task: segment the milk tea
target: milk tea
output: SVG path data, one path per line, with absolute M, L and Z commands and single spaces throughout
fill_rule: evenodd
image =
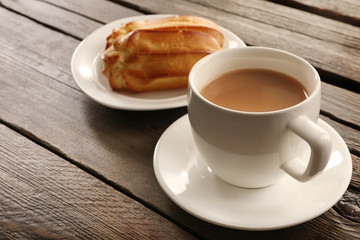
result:
M 217 78 L 204 87 L 200 92 L 205 98 L 214 103 L 223 107 L 236 110 L 251 112 L 260 112 L 273 111 L 286 108 L 297 104 L 306 99 L 308 95 L 306 89 L 299 81 L 292 77 L 283 73 L 271 70 L 263 69 L 241 69 L 226 73 Z

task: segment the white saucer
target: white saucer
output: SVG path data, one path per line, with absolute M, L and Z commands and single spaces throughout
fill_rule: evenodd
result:
M 93 32 L 80 43 L 74 52 L 72 57 L 71 64 L 72 73 L 76 83 L 82 91 L 92 99 L 97 102 L 108 107 L 127 110 L 153 110 L 166 109 L 186 106 L 187 99 L 186 98 L 187 89 L 185 88 L 176 90 L 162 91 L 143 93 L 134 93 L 125 91 L 121 92 L 112 91 L 105 76 L 102 74 L 103 64 L 101 56 L 105 48 L 106 38 L 114 29 L 118 28 L 121 24 L 135 20 L 149 20 L 171 16 L 173 15 L 154 14 L 156 15 L 145 15 L 121 19 L 107 24 Z M 227 29 L 219 27 L 224 35 L 224 48 L 242 47 L 247 45 L 241 39 Z
M 333 140 L 333 148 L 331 158 L 326 170 L 314 179 L 306 183 L 300 183 L 290 177 L 286 177 L 280 182 L 267 188 L 255 189 L 245 189 L 236 187 L 226 183 L 215 176 L 200 157 L 193 141 L 188 116 L 185 115 L 171 125 L 163 134 L 157 144 L 154 154 L 154 169 L 157 180 L 167 195 L 180 207 L 199 218 L 215 224 L 231 228 L 247 230 L 269 230 L 283 228 L 299 224 L 312 219 L 327 211 L 342 197 L 350 182 L 352 171 L 352 160 L 348 149 L 344 141 L 336 131 L 323 121 L 319 120 L 318 124 L 329 132 Z

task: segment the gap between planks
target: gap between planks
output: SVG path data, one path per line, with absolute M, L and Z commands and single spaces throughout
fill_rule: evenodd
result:
M 19 134 L 27 139 L 32 142 L 47 150 L 53 154 L 65 160 L 71 164 L 87 173 L 109 186 L 125 195 L 139 203 L 162 217 L 175 224 L 187 232 L 194 236 L 198 238 L 203 238 L 200 235 L 170 216 L 159 210 L 154 206 L 150 203 L 143 200 L 139 197 L 133 194 L 131 191 L 108 179 L 102 175 L 94 169 L 87 167 L 79 162 L 72 159 L 59 149 L 47 142 L 40 139 L 36 136 L 27 130 L 20 127 L 7 122 L 0 118 L 0 124 L 4 125 L 13 131 Z
M 360 15 L 356 15 L 356 12 L 354 15 L 349 12 L 351 5 L 349 4 L 346 5 L 345 1 L 342 1 L 344 3 L 340 3 L 341 1 L 327 1 L 329 2 L 315 0 L 313 1 L 286 0 L 266 0 L 271 2 L 305 11 L 312 13 L 331 19 L 344 22 L 356 26 L 360 26 Z M 348 8 L 347 11 L 339 11 L 337 5 L 332 2 L 337 2 L 340 6 L 343 4 L 343 9 Z M 358 5 L 356 9 L 360 9 L 360 5 Z M 353 14 L 356 10 L 352 9 Z

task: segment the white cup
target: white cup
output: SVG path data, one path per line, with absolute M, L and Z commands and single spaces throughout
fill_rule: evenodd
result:
M 304 182 L 310 180 L 324 170 L 330 157 L 332 144 L 329 134 L 317 124 L 320 109 L 321 93 L 321 85 L 320 78 L 316 70 L 304 59 L 287 52 L 270 48 L 258 47 L 246 47 L 222 50 L 207 56 L 196 63 L 193 67 L 189 75 L 188 104 L 188 113 L 194 139 L 200 154 L 207 163 L 213 173 L 228 183 L 241 187 L 250 188 L 259 188 L 274 184 L 287 174 L 299 181 Z M 284 73 L 293 77 L 301 82 L 308 92 L 308 98 L 297 104 L 284 109 L 266 112 L 248 112 L 229 109 L 216 105 L 205 98 L 200 94 L 200 90 L 211 81 L 225 73 L 243 68 L 257 68 L 273 70 Z M 310 159 L 305 163 L 299 160 L 304 158 L 304 150 L 310 146 L 311 154 L 305 158 Z

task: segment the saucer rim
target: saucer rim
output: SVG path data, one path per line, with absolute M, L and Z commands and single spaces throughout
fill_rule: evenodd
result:
M 352 162 L 349 150 L 346 144 L 337 131 L 324 121 L 319 118 L 318 123 L 328 130 L 332 132 L 334 141 L 338 143 L 338 148 L 343 158 L 342 163 L 338 164 L 344 168 L 342 173 L 348 173 L 344 175 L 344 179 L 333 195 L 337 194 L 332 200 L 327 202 L 326 207 L 319 208 L 319 210 L 313 212 L 313 214 L 308 214 L 307 216 L 295 218 L 287 224 L 275 224 L 271 225 L 267 224 L 260 226 L 261 224 L 254 226 L 246 225 L 237 225 L 225 223 L 213 216 L 199 213 L 194 207 L 186 203 L 183 203 L 170 188 L 166 183 L 165 179 L 162 178 L 160 169 L 157 165 L 159 161 L 157 155 L 158 157 L 160 146 L 165 136 L 179 124 L 183 124 L 182 121 L 186 121 L 189 125 L 189 120 L 187 114 L 186 114 L 173 122 L 164 132 L 159 139 L 154 150 L 153 165 L 156 178 L 162 189 L 171 200 L 182 209 L 194 216 L 207 222 L 217 225 L 229 228 L 241 230 L 261 231 L 281 229 L 297 225 L 311 220 L 321 215 L 333 207 L 343 195 L 347 189 L 350 183 L 352 174 Z M 287 175 L 282 181 L 288 181 L 290 185 L 292 181 L 296 181 Z M 263 191 L 260 189 L 250 189 L 256 191 Z M 222 181 L 221 178 L 215 181 Z M 233 186 L 235 190 L 238 187 Z M 334 155 L 334 149 L 332 153 Z M 278 183 L 273 185 L 280 184 Z

